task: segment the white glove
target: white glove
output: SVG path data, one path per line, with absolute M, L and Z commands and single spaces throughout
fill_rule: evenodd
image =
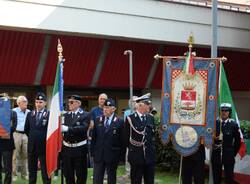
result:
M 61 131 L 62 133 L 67 132 L 69 128 L 67 127 L 69 126 L 63 125 L 61 127 Z

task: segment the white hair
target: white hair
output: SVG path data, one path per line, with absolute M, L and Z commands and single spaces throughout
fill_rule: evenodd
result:
M 18 104 L 23 101 L 27 101 L 28 102 L 27 98 L 26 97 L 21 95 L 20 97 L 19 95 L 16 101 L 17 103 Z
M 98 98 L 101 98 L 99 97 L 104 96 L 105 99 L 109 98 L 108 97 L 106 93 L 103 93 L 99 94 Z

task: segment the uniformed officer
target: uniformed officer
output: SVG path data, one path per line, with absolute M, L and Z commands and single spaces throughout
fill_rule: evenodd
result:
M 130 179 L 131 177 L 131 184 L 142 184 L 142 176 L 144 179 L 144 184 L 154 184 L 155 160 L 155 150 L 154 135 L 155 127 L 154 120 L 153 116 L 148 113 L 149 105 L 149 95 L 144 95 L 139 97 L 135 100 L 137 104 L 136 112 L 130 115 L 125 119 L 123 135 L 124 141 L 129 150 L 128 155 L 128 160 L 131 166 Z
M 44 93 L 40 92 L 36 95 L 35 102 L 35 110 L 32 111 L 28 113 L 26 119 L 25 124 L 25 128 L 24 130 L 28 137 L 28 160 L 29 180 L 29 184 L 35 184 L 37 179 L 37 172 L 38 158 L 40 162 L 42 178 L 44 184 L 50 184 L 51 182 L 47 174 L 46 161 L 46 140 L 48 121 L 49 115 L 49 111 L 45 108 L 46 106 L 46 97 Z
M 87 131 L 89 126 L 90 118 L 89 113 L 85 112 L 80 108 L 81 104 L 81 97 L 77 95 L 72 95 L 68 97 L 68 107 L 69 111 L 64 115 L 65 119 L 64 125 L 62 125 L 63 139 L 62 155 L 64 174 L 66 178 L 66 184 L 85 184 L 87 180 Z
M 104 103 L 103 111 L 103 115 L 95 119 L 92 137 L 92 144 L 91 146 L 93 154 L 94 162 L 94 176 L 93 178 L 94 184 L 103 184 L 104 174 L 105 169 L 107 173 L 108 184 L 116 184 L 116 172 L 119 160 L 121 159 L 123 151 L 122 144 L 122 134 L 121 129 L 123 125 L 123 121 L 121 121 L 115 113 L 115 109 L 116 110 L 114 101 L 111 99 L 107 99 Z
M 235 157 L 237 154 L 239 150 L 240 146 L 240 136 L 238 124 L 232 119 L 231 120 L 232 107 L 230 103 L 222 103 L 220 108 L 221 112 L 221 118 L 216 120 L 216 136 L 214 142 L 212 154 L 212 164 L 213 174 L 214 184 L 220 184 L 221 182 L 222 169 L 222 165 L 224 165 L 224 171 L 226 182 L 228 184 L 234 183 L 234 173 L 233 175 L 235 161 Z
M 197 151 L 191 155 L 186 157 L 183 157 L 182 166 L 182 184 L 192 184 L 192 182 L 194 179 L 194 183 L 197 184 L 204 184 L 205 182 L 205 148 L 203 144 L 201 144 Z

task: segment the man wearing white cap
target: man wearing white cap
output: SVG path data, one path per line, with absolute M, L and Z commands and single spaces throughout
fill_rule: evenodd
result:
M 131 184 L 142 184 L 142 176 L 144 179 L 144 184 L 154 184 L 155 157 L 154 129 L 155 131 L 154 118 L 148 113 L 149 105 L 149 100 L 150 94 L 146 94 L 136 99 L 137 107 L 136 112 L 128 116 L 125 120 L 123 132 L 124 144 L 128 147 L 129 151 L 128 156 L 128 160 L 131 166 L 130 179 L 131 177 Z
M 221 182 L 222 169 L 222 165 L 224 165 L 224 171 L 226 182 L 227 184 L 231 184 L 235 183 L 233 178 L 233 174 L 235 161 L 235 157 L 237 154 L 239 150 L 240 146 L 240 136 L 238 124 L 232 119 L 229 118 L 231 118 L 232 108 L 231 104 L 227 103 L 222 103 L 220 107 L 221 113 L 221 118 L 216 121 L 216 135 L 213 147 L 212 156 L 212 162 L 213 176 L 214 184 L 220 184 Z

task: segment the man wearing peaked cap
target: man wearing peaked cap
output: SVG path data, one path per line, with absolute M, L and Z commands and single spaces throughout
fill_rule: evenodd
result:
M 135 99 L 137 105 L 136 112 L 126 117 L 123 130 L 123 138 L 124 143 L 129 150 L 128 153 L 128 160 L 130 164 L 131 168 L 130 176 L 131 180 L 131 184 L 142 184 L 142 177 L 144 178 L 144 182 L 148 184 L 154 184 L 155 157 L 155 150 L 154 135 L 155 129 L 154 118 L 149 113 L 149 103 L 150 93 L 142 96 Z
M 122 131 L 121 131 L 123 123 L 118 117 L 115 113 L 116 108 L 115 107 L 115 102 L 111 99 L 107 99 L 104 103 L 103 111 L 103 115 L 95 119 L 92 137 L 91 150 L 93 156 L 94 162 L 94 171 L 93 184 L 103 184 L 104 175 L 105 169 L 107 172 L 108 180 L 108 184 L 116 184 L 116 172 L 118 164 L 122 157 L 123 150 L 122 143 Z
M 147 94 L 141 96 L 134 99 L 135 102 L 138 103 L 140 102 L 145 103 L 149 103 L 151 95 L 151 93 L 147 93 Z
M 66 180 L 66 184 L 86 184 L 87 178 L 87 131 L 89 126 L 90 118 L 89 114 L 81 109 L 81 97 L 77 95 L 72 95 L 68 97 L 68 107 L 69 111 L 64 114 L 65 122 L 64 120 L 64 125 L 62 125 L 63 138 L 62 155 L 64 174 Z
M 41 172 L 42 176 L 43 184 L 50 184 L 51 180 L 48 178 L 46 164 L 46 143 L 47 129 L 49 116 L 49 112 L 46 108 L 46 97 L 44 93 L 40 92 L 36 94 L 35 101 L 35 110 L 32 111 L 28 113 L 26 118 L 25 125 L 25 132 L 28 137 L 28 160 L 29 180 L 29 184 L 35 184 L 37 179 L 37 167 L 38 159 L 40 160 L 41 168 Z
M 46 101 L 46 97 L 44 93 L 40 92 L 38 92 L 35 99 L 37 100 L 41 100 Z
M 224 171 L 226 182 L 226 183 L 231 184 L 235 183 L 233 177 L 234 179 L 234 175 L 233 170 L 234 172 L 235 157 L 237 154 L 239 150 L 240 146 L 240 136 L 238 124 L 234 121 L 236 120 L 231 119 L 232 105 L 229 103 L 222 103 L 220 107 L 220 115 L 221 117 L 217 119 L 216 124 L 216 134 L 213 147 L 211 162 L 212 160 L 213 177 L 214 183 L 217 184 L 221 183 L 222 165 L 224 165 Z
M 110 99 L 106 99 L 104 103 L 104 106 L 115 107 L 115 103 L 113 99 L 109 98 Z

